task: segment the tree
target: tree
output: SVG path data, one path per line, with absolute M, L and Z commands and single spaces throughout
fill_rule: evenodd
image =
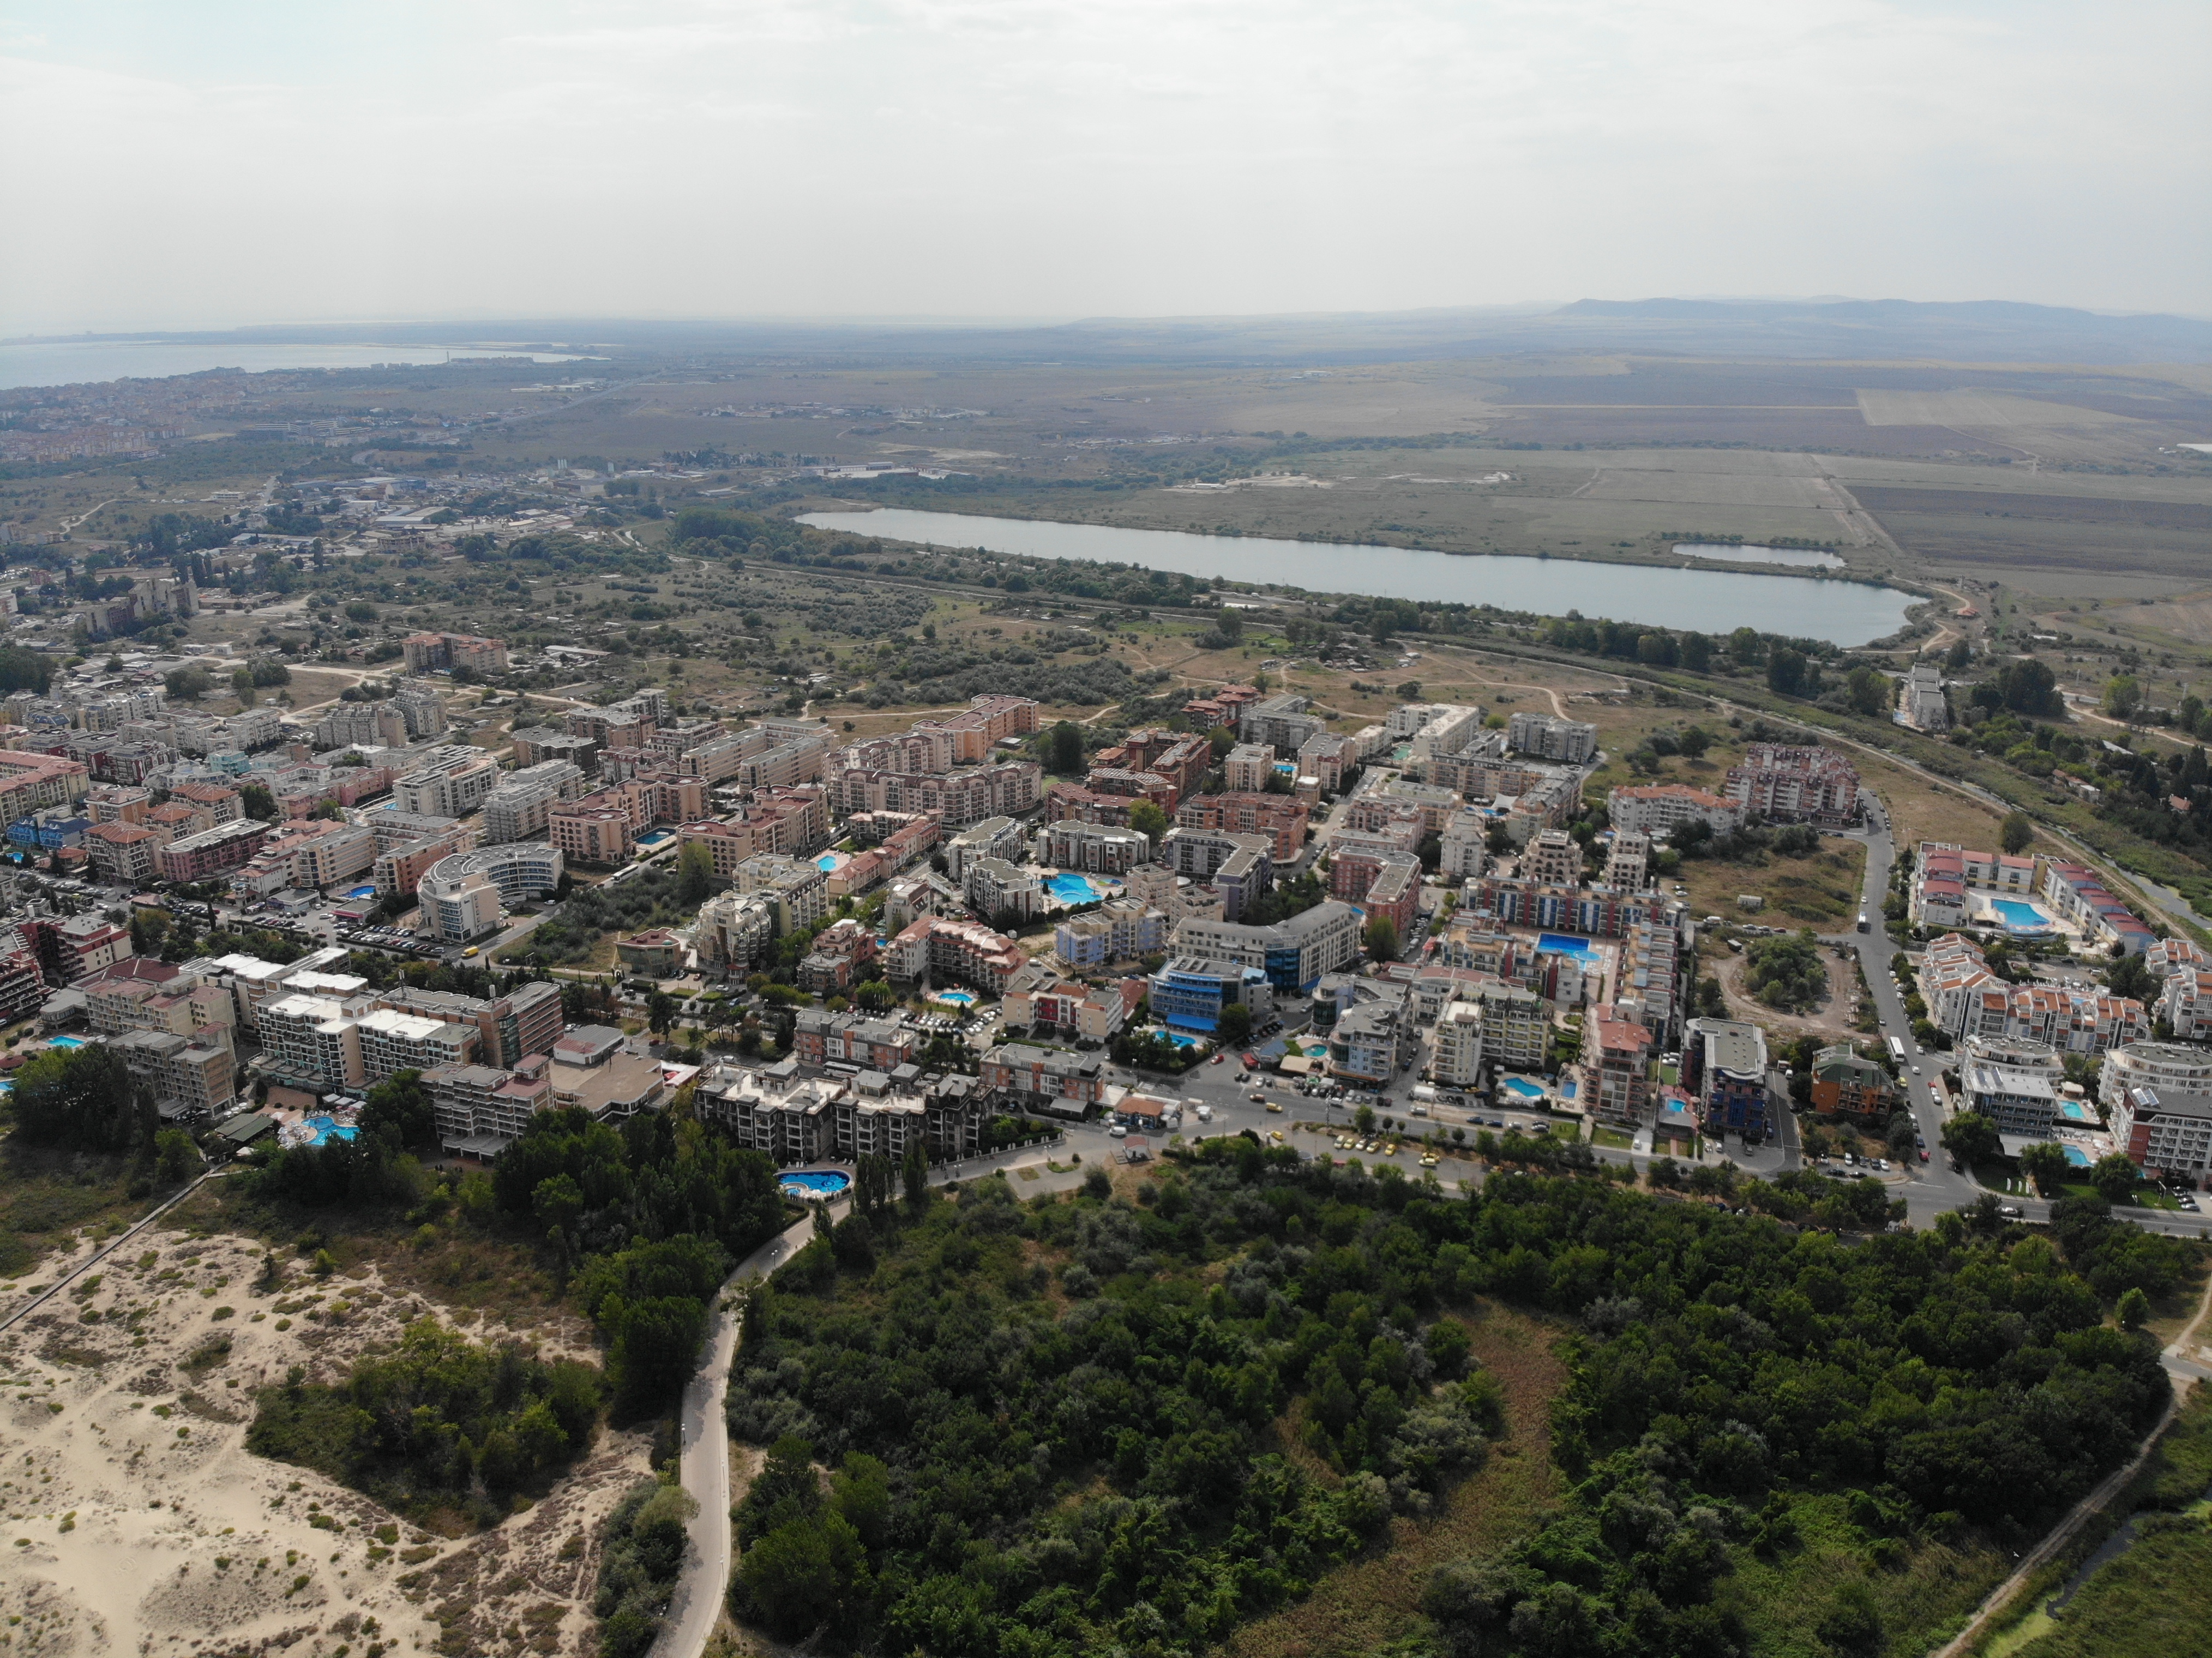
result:
M 1242 641 L 1245 620 L 1238 610 L 1224 605 L 1218 611 L 1214 623 L 1215 630 L 1233 645 Z
M 1887 677 L 1870 665 L 1862 665 L 1852 670 L 1844 681 L 1844 695 L 1849 705 L 1855 712 L 1869 716 L 1879 715 L 1887 709 L 1894 695 L 1894 688 Z
M 1251 1009 L 1243 1003 L 1231 1003 L 1223 1009 L 1216 1027 L 1216 1035 L 1223 1047 L 1240 1047 L 1249 1039 L 1253 1023 Z
M 1805 687 L 1807 660 L 1802 653 L 1787 647 L 1778 646 L 1770 653 L 1767 665 L 1767 681 L 1770 690 L 1779 695 L 1796 696 L 1802 694 Z
M 368 1090 L 361 1120 L 362 1129 L 371 1135 L 388 1127 L 401 1145 L 425 1145 L 435 1140 L 436 1127 L 433 1102 L 417 1070 L 404 1070 L 394 1073 Z
M 2124 722 L 2131 722 L 2141 707 L 2142 695 L 2139 682 L 2131 675 L 2118 675 L 2109 679 L 2103 693 L 2102 704 L 2104 712 L 2112 718 Z
M 2148 1319 L 2151 1310 L 2148 1298 L 2140 1286 L 2130 1286 L 2120 1295 L 2115 1307 L 2116 1317 L 2123 1328 L 2131 1330 L 2138 1329 Z
M 666 1032 L 672 1024 L 678 1005 L 673 997 L 656 988 L 648 997 L 647 1013 L 649 1029 L 656 1034 Z
M 1371 959 L 1378 962 L 1395 960 L 1399 954 L 1400 940 L 1396 923 L 1389 917 L 1378 915 L 1370 919 L 1364 931 L 1363 938 Z
M 2157 993 L 2158 986 L 2142 956 L 2124 953 L 2115 959 L 2105 975 L 2108 987 L 2117 995 L 2148 1001 Z
M 1958 1162 L 1971 1168 L 1975 1163 L 1992 1161 L 2002 1154 L 2002 1142 L 1993 1120 L 1978 1112 L 1969 1111 L 1958 1114 L 1942 1129 L 1940 1139 L 1943 1146 Z
M 685 907 L 695 907 L 704 902 L 713 891 L 715 876 L 712 848 L 703 841 L 693 841 L 683 846 L 676 859 L 677 900 Z
M 254 781 L 244 784 L 240 790 L 243 810 L 247 817 L 264 822 L 274 823 L 277 820 L 278 813 L 271 792 L 264 783 Z
M 2115 1151 L 2100 1159 L 2089 1172 L 2089 1183 L 2106 1202 L 2117 1205 L 2131 1202 L 2140 1177 L 2136 1167 L 2124 1153 Z
M 2000 833 L 2002 849 L 2008 855 L 2019 855 L 2032 841 L 2035 833 L 2033 821 L 2023 812 L 2016 811 L 2007 815 L 2002 822 Z
M 1685 729 L 1677 738 L 1677 744 L 1682 755 L 1693 760 L 1701 757 L 1710 747 L 1712 740 L 1711 736 L 1699 726 L 1692 725 Z
M 119 1052 L 103 1043 L 71 1049 L 53 1049 L 26 1064 L 16 1073 L 12 1097 L 17 1131 L 28 1144 L 83 1151 L 122 1152 L 135 1151 L 153 1140 L 157 1118 L 151 1098 L 135 1086 Z
M 1156 852 L 1169 829 L 1169 820 L 1165 812 L 1158 804 L 1147 799 L 1139 799 L 1132 802 L 1128 811 L 1128 828 L 1146 835 Z
M 1046 768 L 1056 774 L 1071 775 L 1083 770 L 1085 749 L 1082 730 L 1072 721 L 1063 720 L 1055 724 L 1046 735 Z
M 178 1128 L 161 1129 L 154 1141 L 156 1182 L 165 1186 L 179 1184 L 198 1172 L 204 1165 L 202 1157 L 188 1134 Z
M 927 1162 L 920 1140 L 910 1140 L 902 1163 L 902 1177 L 905 1199 L 909 1207 L 918 1211 L 926 1205 L 927 1199 Z
M 2040 1141 L 2026 1147 L 2018 1160 L 2022 1174 L 2033 1182 L 2039 1193 L 2046 1198 L 2062 1196 L 2069 1164 L 2061 1146 L 2053 1141 Z

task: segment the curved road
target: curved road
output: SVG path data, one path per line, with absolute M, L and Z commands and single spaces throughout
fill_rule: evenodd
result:
M 680 1484 L 699 1503 L 688 1528 L 690 1542 L 665 1623 L 648 1658 L 701 1658 L 722 1612 L 732 1564 L 726 1391 L 742 1318 L 732 1304 L 733 1294 L 747 1279 L 763 1278 L 787 1265 L 812 1237 L 811 1214 L 757 1250 L 737 1267 L 719 1293 L 699 1369 L 686 1390 L 680 1414 Z M 1033 1145 L 932 1169 L 932 1183 L 942 1184 L 1046 1161 L 1054 1147 Z M 1024 1183 L 1024 1196 L 1064 1188 L 1080 1181 L 1084 1169 L 1041 1171 L 1038 1181 Z M 849 1200 L 831 1206 L 833 1217 L 849 1212 Z

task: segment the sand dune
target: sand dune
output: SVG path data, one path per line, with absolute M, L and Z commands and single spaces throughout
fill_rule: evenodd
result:
M 610 1432 L 546 1499 L 489 1532 L 460 1540 L 432 1535 L 317 1473 L 247 1455 L 243 1443 L 255 1388 L 301 1363 L 313 1380 L 338 1376 L 366 1346 L 392 1339 L 409 1319 L 441 1309 L 411 1295 L 388 1295 L 376 1275 L 316 1280 L 295 1260 L 273 1292 L 255 1291 L 262 1250 L 249 1240 L 155 1232 L 0 1339 L 0 1613 L 14 1653 L 65 1657 L 110 1654 L 365 1654 L 585 1652 L 599 1523 L 623 1491 L 648 1470 L 646 1440 Z

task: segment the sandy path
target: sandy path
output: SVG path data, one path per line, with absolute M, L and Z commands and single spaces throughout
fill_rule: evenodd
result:
M 477 1654 L 585 1651 L 599 1524 L 623 1491 L 647 1472 L 647 1445 L 635 1435 L 607 1433 L 544 1500 L 492 1530 L 459 1541 L 431 1535 L 314 1472 L 252 1456 L 243 1448 L 255 1388 L 302 1364 L 312 1380 L 334 1379 L 368 1346 L 391 1340 L 410 1318 L 434 1309 L 412 1295 L 387 1293 L 376 1275 L 315 1280 L 293 1259 L 275 1291 L 256 1293 L 262 1250 L 250 1240 L 153 1230 L 1 1336 L 0 1456 L 0 1605 L 20 1649 L 43 1655 L 333 1653 L 337 1648 Z

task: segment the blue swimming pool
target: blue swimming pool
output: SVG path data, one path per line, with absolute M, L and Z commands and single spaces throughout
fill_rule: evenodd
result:
M 969 991 L 955 989 L 936 992 L 933 999 L 939 1002 L 965 1007 L 971 1006 L 976 1000 L 975 994 Z
M 1540 1100 L 1545 1097 L 1546 1090 L 1539 1084 L 1522 1078 L 1507 1078 L 1499 1084 L 1499 1089 L 1521 1099 Z
M 88 1045 L 83 1039 L 73 1036 L 65 1035 L 52 1038 L 49 1044 L 52 1047 L 70 1049 L 81 1048 Z
M 828 853 L 821 855 L 817 860 L 817 868 L 824 872 L 834 872 L 845 860 L 842 853 Z
M 842 1194 L 851 1184 L 849 1176 L 839 1171 L 795 1171 L 779 1175 L 779 1187 L 788 1194 L 805 1199 L 826 1199 Z
M 2067 1162 L 2072 1166 L 2087 1169 L 2093 1166 L 2093 1160 L 2083 1148 L 2069 1144 L 2063 1147 Z
M 356 899 L 372 897 L 375 896 L 377 890 L 373 884 L 356 887 L 349 890 L 346 896 L 349 898 Z
M 303 1124 L 314 1132 L 313 1145 L 321 1145 L 332 1139 L 349 1141 L 356 1137 L 358 1131 L 356 1127 L 338 1125 L 333 1117 L 326 1114 L 314 1114 L 306 1118 Z
M 1598 950 L 1589 940 L 1576 937 L 1544 932 L 1540 934 L 1537 941 L 1538 953 L 1559 953 L 1579 956 L 1585 963 L 1595 962 L 1598 957 Z
M 2095 1124 L 2099 1120 L 2094 1109 L 2083 1101 L 2064 1100 L 2059 1102 L 2058 1108 L 2060 1114 L 2069 1121 L 2089 1124 Z
M 1180 1048 L 1194 1048 L 1200 1045 L 1200 1039 L 1190 1035 L 1172 1031 L 1162 1032 L 1170 1042 Z
M 1085 903 L 1105 896 L 1110 888 L 1085 875 L 1071 872 L 1060 872 L 1045 878 L 1044 886 L 1060 902 L 1070 904 Z
M 2015 933 L 2046 932 L 2052 930 L 2055 924 L 2052 919 L 2032 903 L 2008 899 L 1988 900 L 1988 908 L 1996 914 L 2007 932 Z

